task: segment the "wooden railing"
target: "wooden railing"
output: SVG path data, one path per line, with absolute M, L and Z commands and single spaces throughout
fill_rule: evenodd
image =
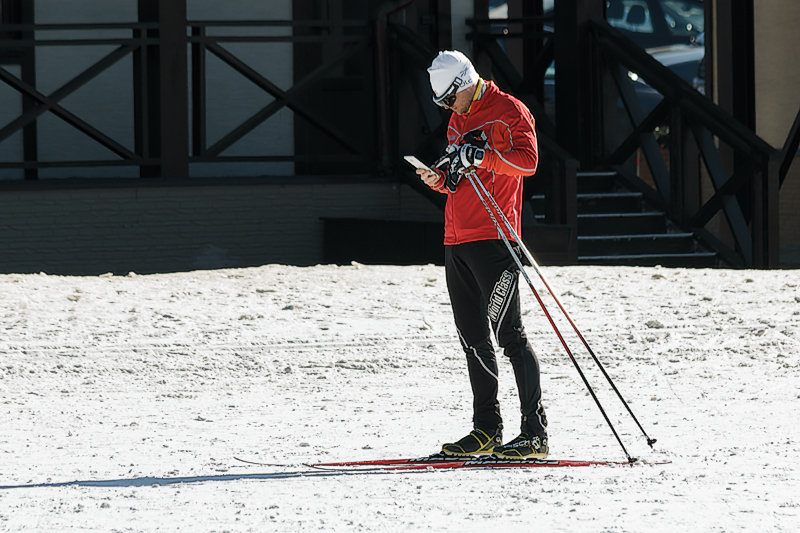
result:
M 189 21 L 177 1 L 160 20 L 131 23 L 53 24 L 0 24 L 0 80 L 22 96 L 22 113 L 0 128 L 0 143 L 7 142 L 18 133 L 24 133 L 21 159 L 0 161 L 0 179 L 3 169 L 24 169 L 27 180 L 38 180 L 41 168 L 138 167 L 141 177 L 188 178 L 191 163 L 229 163 L 290 162 L 315 168 L 310 174 L 371 176 L 377 166 L 372 107 L 372 34 L 369 20 L 327 20 Z M 133 66 L 133 76 L 114 76 L 113 84 L 133 84 L 121 88 L 122 93 L 134 95 L 130 108 L 132 144 L 123 143 L 96 125 L 90 111 L 72 111 L 63 101 L 118 64 L 125 58 Z M 232 128 L 208 142 L 208 105 L 225 106 L 225 101 L 209 102 L 207 60 L 212 56 L 263 91 L 266 104 Z M 259 126 L 272 119 L 286 108 L 321 140 L 318 151 L 306 146 L 278 154 L 267 145 L 257 153 L 231 156 L 230 148 Z M 57 47 L 89 47 L 94 50 L 110 46 L 112 50 L 50 93 L 36 88 L 34 50 Z M 315 49 L 320 61 L 308 60 L 290 88 L 269 78 L 241 57 L 242 46 L 278 42 Z M 69 124 L 79 137 L 81 133 L 107 150 L 101 156 L 77 154 L 74 159 L 42 160 L 37 151 L 41 129 L 37 132 L 37 119 L 49 112 Z M 356 111 L 366 127 L 345 123 L 319 103 L 326 96 L 324 86 L 344 64 L 358 71 L 359 84 L 351 84 L 364 94 L 356 99 L 368 107 Z M 282 59 L 289 67 L 299 71 L 288 56 Z M 79 37 L 62 37 L 66 33 L 79 31 Z M 268 28 L 286 28 L 284 32 L 264 31 Z M 7 67 L 23 65 L 19 74 Z M 16 186 L 1 179 L 0 185 Z
M 0 25 L 0 35 L 5 36 L 0 42 L 0 49 L 13 58 L 13 50 L 20 59 L 26 56 L 33 57 L 32 51 L 37 48 L 60 47 L 80 47 L 106 45 L 114 47 L 111 51 L 48 94 L 36 89 L 33 69 L 29 69 L 30 75 L 15 75 L 4 66 L 0 66 L 0 80 L 18 92 L 29 105 L 23 105 L 22 113 L 0 129 L 0 144 L 18 132 L 31 133 L 24 136 L 24 160 L 15 162 L 0 162 L 0 169 L 9 168 L 27 169 L 26 178 L 36 179 L 36 170 L 43 168 L 62 167 L 123 166 L 127 165 L 142 166 L 158 163 L 147 150 L 149 130 L 141 128 L 141 136 L 138 143 L 144 148 L 136 149 L 123 145 L 65 107 L 63 101 L 124 58 L 129 56 L 140 57 L 146 48 L 158 45 L 158 39 L 148 36 L 148 31 L 158 28 L 156 23 L 144 23 L 120 24 L 40 24 L 36 25 L 16 24 Z M 37 156 L 36 120 L 49 111 L 118 157 L 111 159 L 103 159 L 56 161 L 40 161 Z M 128 35 L 123 37 L 47 38 L 50 32 L 60 32 L 64 30 L 96 31 L 100 32 L 111 30 Z M 142 71 L 141 85 L 147 85 L 146 71 Z M 140 108 L 136 124 L 144 111 Z M 3 61 L 6 65 L 14 61 Z
M 707 245 L 719 252 L 723 259 L 735 266 L 772 267 L 778 264 L 778 205 L 780 153 L 613 28 L 602 22 L 592 22 L 591 33 L 597 55 L 595 81 L 606 93 L 592 120 L 605 126 L 605 151 L 597 158 L 606 166 L 617 170 L 630 186 L 643 192 L 651 204 L 666 211 L 672 221 L 685 230 L 692 232 Z M 633 80 L 638 76 L 662 96 L 660 103 L 646 113 L 635 93 Z M 628 134 L 610 144 L 612 130 L 617 132 L 626 126 Z M 701 190 L 704 181 L 710 185 L 710 191 Z M 649 172 L 641 172 L 645 162 Z M 614 105 L 619 100 L 623 106 Z
M 318 84 L 343 64 L 357 56 L 370 53 L 371 37 L 367 21 L 362 20 L 322 21 L 293 20 L 289 21 L 215 21 L 189 22 L 191 50 L 192 77 L 190 85 L 192 93 L 192 145 L 190 162 L 288 162 L 301 163 L 311 161 L 318 164 L 327 163 L 334 175 L 336 166 L 345 164 L 364 172 L 370 172 L 375 165 L 374 150 L 355 139 L 349 124 L 339 123 L 311 103 L 314 99 L 307 96 L 320 88 Z M 207 122 L 206 69 L 207 54 L 211 54 L 274 99 L 210 145 L 206 138 Z M 289 109 L 334 143 L 335 153 L 300 153 L 239 156 L 223 155 L 224 151 L 285 108 Z M 293 86 L 285 90 L 232 52 L 227 43 L 268 43 L 275 42 L 325 45 L 334 33 L 338 33 L 336 44 L 339 49 L 314 66 L 309 72 L 295 79 Z M 256 35 L 252 30 L 266 27 L 292 29 L 285 35 Z M 239 30 L 227 35 L 220 32 L 225 29 L 246 30 L 249 35 L 243 35 Z M 369 74 L 364 72 L 365 81 Z

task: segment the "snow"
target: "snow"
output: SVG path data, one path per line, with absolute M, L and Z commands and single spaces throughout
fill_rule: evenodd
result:
M 557 321 L 631 454 L 644 460 L 670 464 L 559 469 L 436 471 L 343 475 L 308 471 L 303 462 L 427 455 L 470 429 L 470 394 L 463 354 L 458 346 L 441 266 L 320 266 L 304 268 L 273 265 L 257 268 L 136 276 L 65 277 L 42 275 L 0 275 L 0 531 L 227 531 L 310 530 L 455 531 L 510 527 L 546 531 L 797 531 L 800 527 L 800 426 L 796 412 L 800 395 L 800 277 L 796 270 L 754 271 L 611 267 L 549 267 L 542 270 L 649 435 L 659 440 L 652 451 L 563 318 Z M 523 283 L 524 321 L 541 361 L 552 458 L 626 459 L 530 292 Z M 511 365 L 500 355 L 501 401 L 509 440 L 520 422 Z M 251 466 L 233 460 L 236 456 L 285 466 Z

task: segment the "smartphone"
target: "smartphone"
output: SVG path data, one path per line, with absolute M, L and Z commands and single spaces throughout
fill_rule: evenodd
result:
M 423 163 L 413 155 L 408 155 L 404 156 L 405 160 L 416 168 L 420 169 L 424 169 L 430 172 L 433 172 L 428 166 Z

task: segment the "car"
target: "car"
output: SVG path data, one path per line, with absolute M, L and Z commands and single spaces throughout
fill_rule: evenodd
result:
M 606 17 L 609 24 L 619 30 L 646 51 L 663 65 L 669 68 L 700 92 L 704 94 L 704 6 L 702 0 L 606 0 Z M 631 72 L 630 76 L 637 82 L 636 87 L 644 108 L 649 110 L 660 101 L 660 96 L 638 79 Z
M 647 50 L 650 55 L 660 63 L 671 70 L 689 84 L 700 92 L 704 94 L 703 64 L 705 49 L 699 44 L 678 44 L 653 48 Z M 631 72 L 629 76 L 636 78 Z
M 703 0 L 606 0 L 606 18 L 608 23 L 621 31 L 635 43 L 645 49 L 681 44 L 691 45 L 695 43 L 704 30 L 704 7 Z M 508 19 L 508 9 L 506 0 L 491 0 L 489 7 L 489 19 Z M 554 10 L 554 0 L 544 0 L 543 5 L 543 16 L 552 18 Z M 493 29 L 502 31 L 504 25 L 494 24 Z M 551 29 L 551 25 L 544 25 Z
M 663 65 L 671 70 L 700 92 L 704 93 L 703 67 L 704 47 L 697 44 L 676 44 L 648 49 L 648 53 Z M 650 112 L 662 100 L 663 96 L 649 85 L 634 72 L 628 71 L 627 75 L 633 83 L 633 87 L 644 112 Z M 552 62 L 546 71 L 544 83 L 545 93 L 545 107 L 550 115 L 552 111 L 555 88 L 555 66 Z
M 681 44 L 690 45 L 696 42 L 697 38 L 704 30 L 704 8 L 702 0 L 606 0 L 606 18 L 609 24 L 619 30 L 641 47 L 647 49 Z
M 704 92 L 703 68 L 704 51 L 704 9 L 703 0 L 606 0 L 606 16 L 608 23 L 645 50 L 662 64 L 677 74 L 700 92 Z M 649 112 L 661 101 L 662 96 L 634 73 L 629 71 L 628 75 L 634 83 L 634 88 L 644 111 Z M 553 111 L 555 69 L 552 63 L 545 72 L 545 108 L 552 117 Z M 503 0 L 490 0 L 490 18 L 502 20 L 508 18 L 507 2 Z M 544 0 L 544 16 L 553 16 L 554 0 Z M 501 33 L 506 24 L 492 24 L 492 32 Z M 505 39 L 499 39 L 501 47 L 505 49 Z M 552 31 L 552 25 L 544 26 Z

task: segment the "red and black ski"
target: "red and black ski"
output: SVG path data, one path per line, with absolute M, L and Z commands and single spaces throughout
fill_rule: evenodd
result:
M 563 459 L 541 459 L 511 460 L 490 456 L 468 457 L 458 457 L 437 454 L 429 456 L 416 458 L 401 458 L 347 461 L 322 463 L 307 463 L 303 466 L 321 470 L 358 471 L 372 471 L 381 470 L 385 471 L 406 470 L 475 468 L 491 469 L 551 467 L 623 466 L 637 464 L 655 465 L 660 464 L 665 464 L 669 462 L 648 462 L 636 460 L 630 461 L 585 460 Z M 271 463 L 264 463 L 235 458 L 239 461 L 249 464 L 264 466 L 291 466 Z
M 412 458 L 385 459 L 362 461 L 351 461 L 309 464 L 311 467 L 323 469 L 329 468 L 358 470 L 362 469 L 401 470 L 476 468 L 565 467 L 594 466 L 627 465 L 632 464 L 627 461 L 605 461 L 548 459 L 509 460 L 490 456 L 478 457 L 461 457 L 443 456 L 438 454 L 428 457 Z

